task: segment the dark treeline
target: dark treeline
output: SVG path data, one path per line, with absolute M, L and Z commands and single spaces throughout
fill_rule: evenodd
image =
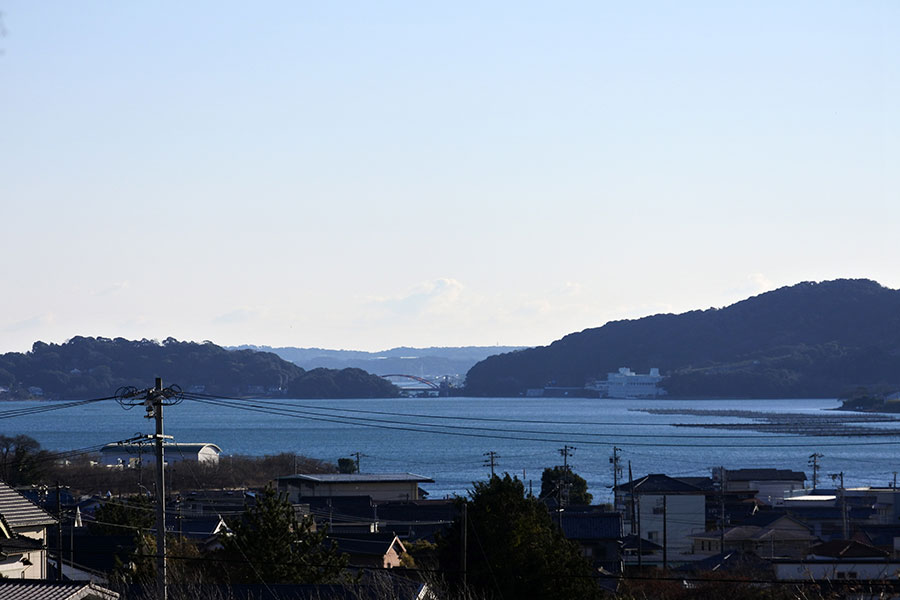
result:
M 230 351 L 211 343 L 181 342 L 171 337 L 161 342 L 151 340 L 130 341 L 122 338 L 78 337 L 60 345 L 36 342 L 30 352 L 0 354 L 0 387 L 8 389 L 0 398 L 26 398 L 38 396 L 54 399 L 79 399 L 111 396 L 121 386 L 149 387 L 157 376 L 162 377 L 164 385 L 177 384 L 185 390 L 225 396 L 286 396 L 303 398 L 393 397 L 399 392 L 393 385 L 381 378 L 357 369 L 318 369 L 307 371 L 271 353 L 246 350 Z
M 668 376 L 663 385 L 673 397 L 836 397 L 857 385 L 900 387 L 900 292 L 867 280 L 838 280 L 820 283 L 804 283 L 756 296 L 722 309 L 699 310 L 678 315 L 662 314 L 635 320 L 611 322 L 601 327 L 570 334 L 550 345 L 491 357 L 475 365 L 467 374 L 467 392 L 474 395 L 496 396 L 513 395 L 548 385 L 581 386 L 589 379 L 600 378 L 624 365 L 642 373 L 655 366 Z

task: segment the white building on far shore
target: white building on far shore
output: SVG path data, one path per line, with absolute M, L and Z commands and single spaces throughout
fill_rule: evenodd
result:
M 599 381 L 587 386 L 588 389 L 596 389 L 603 397 L 614 398 L 654 398 L 666 395 L 666 391 L 659 385 L 663 378 L 660 374 L 658 368 L 651 368 L 648 374 L 637 374 L 627 367 L 621 367 L 616 373 L 608 373 L 606 382 Z

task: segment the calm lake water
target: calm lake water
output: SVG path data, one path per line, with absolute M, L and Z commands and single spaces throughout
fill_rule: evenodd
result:
M 224 455 L 293 452 L 333 462 L 360 451 L 362 472 L 413 472 L 433 478 L 435 483 L 422 486 L 435 498 L 464 493 L 473 482 L 489 475 L 485 452 L 497 452 L 497 471 L 514 474 L 539 487 L 542 468 L 563 463 L 559 450 L 565 445 L 576 447 L 569 460 L 575 471 L 586 479 L 596 501 L 608 501 L 613 478 L 610 459 L 614 445 L 619 448 L 626 479 L 630 460 L 635 478 L 651 472 L 685 477 L 709 475 L 710 467 L 770 467 L 811 472 L 806 463 L 813 452 L 822 453 L 820 486 L 830 485 L 829 473 L 844 472 L 846 486 L 887 485 L 900 467 L 900 422 L 861 423 L 872 416 L 832 411 L 840 403 L 835 400 L 732 400 L 710 401 L 561 399 L 539 398 L 436 398 L 432 399 L 239 401 L 243 409 L 206 404 L 191 399 L 165 409 L 165 430 L 179 442 L 209 442 L 221 446 Z M 141 407 L 125 410 L 113 400 L 18 417 L 8 411 L 54 405 L 47 402 L 0 402 L 0 434 L 29 434 L 49 450 L 69 450 L 114 442 L 154 430 Z M 759 430 L 764 418 L 787 420 L 789 434 Z M 805 425 L 822 436 L 796 432 Z M 669 409 L 665 414 L 647 413 L 643 409 Z M 888 435 L 863 435 L 876 428 Z M 742 429 L 708 428 L 716 424 Z M 724 411 L 754 411 L 753 415 Z

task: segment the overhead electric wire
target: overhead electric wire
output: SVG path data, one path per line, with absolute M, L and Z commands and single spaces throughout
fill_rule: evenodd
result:
M 11 409 L 4 411 L 0 411 L 0 419 L 14 418 L 18 417 L 71 408 L 103 401 L 113 400 L 117 397 L 113 396 L 112 397 L 96 398 L 77 401 L 65 402 L 51 402 L 43 403 L 39 406 L 24 408 Z
M 631 423 L 619 421 L 578 421 L 535 419 L 522 419 L 490 417 L 463 416 L 382 411 L 330 407 L 297 403 L 293 401 L 277 401 L 261 399 L 252 399 L 194 393 L 184 393 L 186 397 L 190 396 L 196 399 L 204 399 L 244 402 L 250 401 L 269 405 L 344 413 L 353 413 L 400 417 L 455 420 L 463 421 L 535 424 L 594 426 L 617 426 L 628 425 Z M 667 423 L 641 423 L 641 427 L 708 427 L 709 424 L 697 423 Z M 840 424 L 859 423 L 867 423 L 870 421 L 859 421 L 852 418 L 854 414 L 850 414 L 837 420 Z M 764 418 L 770 413 L 758 412 L 760 418 Z M 635 412 L 642 412 L 646 409 L 628 409 Z M 900 423 L 900 419 L 894 419 L 886 422 Z M 900 430 L 894 430 L 895 435 L 900 435 Z
M 489 439 L 540 442 L 563 443 L 575 440 L 582 444 L 609 445 L 609 441 L 600 441 L 580 438 L 590 437 L 613 438 L 617 439 L 634 437 L 655 439 L 666 438 L 693 440 L 697 439 L 734 440 L 784 439 L 792 434 L 773 436 L 739 436 L 729 435 L 701 436 L 681 434 L 627 434 L 619 432 L 611 433 L 577 433 L 518 430 L 507 430 L 495 428 L 455 426 L 425 423 L 413 423 L 383 419 L 368 419 L 343 415 L 330 415 L 298 409 L 264 400 L 224 400 L 190 394 L 185 394 L 185 399 L 211 405 L 268 414 L 311 420 L 383 429 Z M 815 443 L 816 447 L 856 446 L 869 445 L 876 446 L 900 444 L 900 438 L 894 441 Z M 687 447 L 721 447 L 722 443 L 712 444 L 680 444 L 621 442 L 633 446 L 682 448 Z M 744 444 L 727 443 L 728 448 L 773 448 L 809 446 L 810 443 L 803 444 L 793 443 L 769 444 L 750 443 Z M 543 438 L 525 437 L 529 434 L 566 437 Z M 495 435 L 498 433 L 510 433 L 522 435 Z M 480 431 L 493 433 L 475 433 Z

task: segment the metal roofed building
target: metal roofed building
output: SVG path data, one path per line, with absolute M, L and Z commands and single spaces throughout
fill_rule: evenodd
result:
M 411 473 L 387 473 L 385 474 L 296 474 L 276 478 L 277 491 L 287 493 L 289 502 L 296 503 L 302 496 L 316 496 L 320 497 L 337 496 L 369 496 L 376 501 L 402 500 L 406 501 L 420 499 L 419 485 L 425 483 L 434 483 L 434 479 Z
M 107 444 L 100 451 L 104 465 L 111 466 L 137 467 L 141 465 L 155 464 L 156 459 L 154 445 L 148 444 L 128 443 L 130 444 Z M 164 447 L 166 464 L 187 461 L 210 464 L 218 464 L 221 449 L 217 445 L 209 443 L 165 443 Z

